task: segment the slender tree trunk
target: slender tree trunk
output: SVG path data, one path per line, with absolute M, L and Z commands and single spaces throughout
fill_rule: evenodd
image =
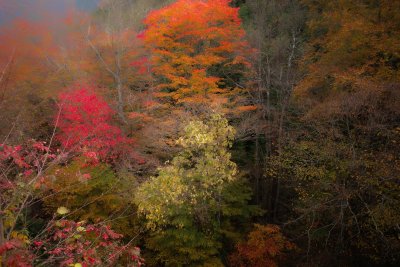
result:
M 123 86 L 120 77 L 117 77 L 116 80 L 118 99 L 117 106 L 118 114 L 121 120 L 125 123 L 127 122 L 125 117 L 123 107 L 124 107 L 123 90 Z
M 0 213 L 0 248 L 5 242 L 5 235 L 4 224 L 3 217 Z M 3 261 L 6 255 L 5 256 L 5 252 L 1 257 L 0 255 L 0 267 L 4 266 L 3 265 Z
M 255 185 L 255 197 L 258 204 L 260 199 L 259 193 L 260 191 L 260 177 L 262 172 L 260 169 L 260 162 L 259 143 L 259 134 L 257 130 L 255 144 L 254 167 L 254 174 L 256 182 Z
M 123 92 L 123 82 L 121 76 L 121 61 L 120 63 L 121 52 L 119 48 L 118 47 L 115 53 L 115 66 L 114 66 L 116 70 L 113 70 L 110 66 L 105 60 L 97 47 L 91 42 L 90 37 L 91 26 L 89 25 L 88 29 L 87 40 L 91 48 L 92 48 L 96 55 L 98 59 L 104 67 L 110 74 L 114 79 L 115 84 L 117 91 L 118 98 L 117 99 L 117 106 L 118 114 L 121 120 L 125 123 L 127 123 L 127 122 L 125 118 L 123 109 L 124 105 Z
M 11 65 L 13 64 L 15 52 L 15 49 L 14 49 L 11 56 L 10 56 L 9 60 L 3 69 L 0 74 L 0 104 L 3 103 L 5 96 L 7 88 L 7 85 L 10 74 Z
M 3 245 L 5 240 L 4 235 L 4 230 L 3 217 L 4 216 L 0 215 L 0 246 Z

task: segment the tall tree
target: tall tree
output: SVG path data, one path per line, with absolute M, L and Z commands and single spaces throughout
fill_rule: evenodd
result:
M 150 179 L 139 188 L 135 198 L 139 211 L 145 215 L 148 227 L 151 231 L 150 237 L 147 241 L 147 248 L 155 251 L 155 259 L 169 266 L 195 266 L 207 264 L 214 266 L 222 266 L 221 258 L 217 257 L 222 251 L 224 238 L 234 236 L 234 222 L 238 223 L 255 213 L 255 208 L 247 204 L 250 197 L 250 192 L 246 185 L 238 178 L 236 164 L 230 160 L 230 154 L 227 149 L 231 146 L 234 135 L 234 130 L 223 117 L 215 114 L 205 121 L 192 121 L 185 129 L 185 134 L 177 141 L 182 147 L 182 151 L 166 166 L 159 169 L 159 175 Z
M 241 21 L 238 15 L 238 9 L 229 6 L 230 0 L 202 1 L 196 1 L 180 0 L 175 3 L 150 13 L 144 21 L 146 29 L 141 35 L 143 39 L 145 46 L 150 52 L 150 62 L 152 66 L 152 72 L 157 81 L 157 96 L 166 98 L 170 104 L 191 103 L 209 104 L 213 102 L 220 104 L 226 103 L 226 98 L 237 92 L 242 85 L 242 80 L 250 63 L 244 57 L 248 49 L 247 43 L 244 39 L 245 33 L 241 26 Z

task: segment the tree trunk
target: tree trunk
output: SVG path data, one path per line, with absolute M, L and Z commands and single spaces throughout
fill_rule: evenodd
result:
M 125 123 L 127 123 L 124 113 L 124 107 L 123 90 L 123 86 L 120 77 L 117 77 L 116 79 L 117 91 L 118 97 L 117 106 L 118 114 L 121 120 Z
M 5 242 L 5 233 L 4 228 L 3 217 L 4 216 L 0 215 L 0 248 Z M 0 257 L 0 267 L 3 266 L 3 261 L 5 257 L 5 253 L 1 256 Z

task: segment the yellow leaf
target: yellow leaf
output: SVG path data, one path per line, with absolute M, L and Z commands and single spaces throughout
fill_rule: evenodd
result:
M 62 206 L 63 207 L 59 207 L 57 210 L 57 213 L 61 215 L 67 214 L 69 211 L 67 208 Z

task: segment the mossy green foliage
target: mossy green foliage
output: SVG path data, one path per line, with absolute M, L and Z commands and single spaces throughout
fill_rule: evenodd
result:
M 109 165 L 105 164 L 100 164 L 85 166 L 84 159 L 78 158 L 65 166 L 56 166 L 49 171 L 46 184 L 47 188 L 45 191 L 43 199 L 45 206 L 49 213 L 53 213 L 58 207 L 63 206 L 67 207 L 71 211 L 67 217 L 76 220 L 85 220 L 90 222 L 109 221 L 115 230 L 123 233 L 128 237 L 136 234 L 135 227 L 136 213 L 135 208 L 129 201 L 128 197 L 132 194 L 134 182 L 131 177 L 119 177 Z

